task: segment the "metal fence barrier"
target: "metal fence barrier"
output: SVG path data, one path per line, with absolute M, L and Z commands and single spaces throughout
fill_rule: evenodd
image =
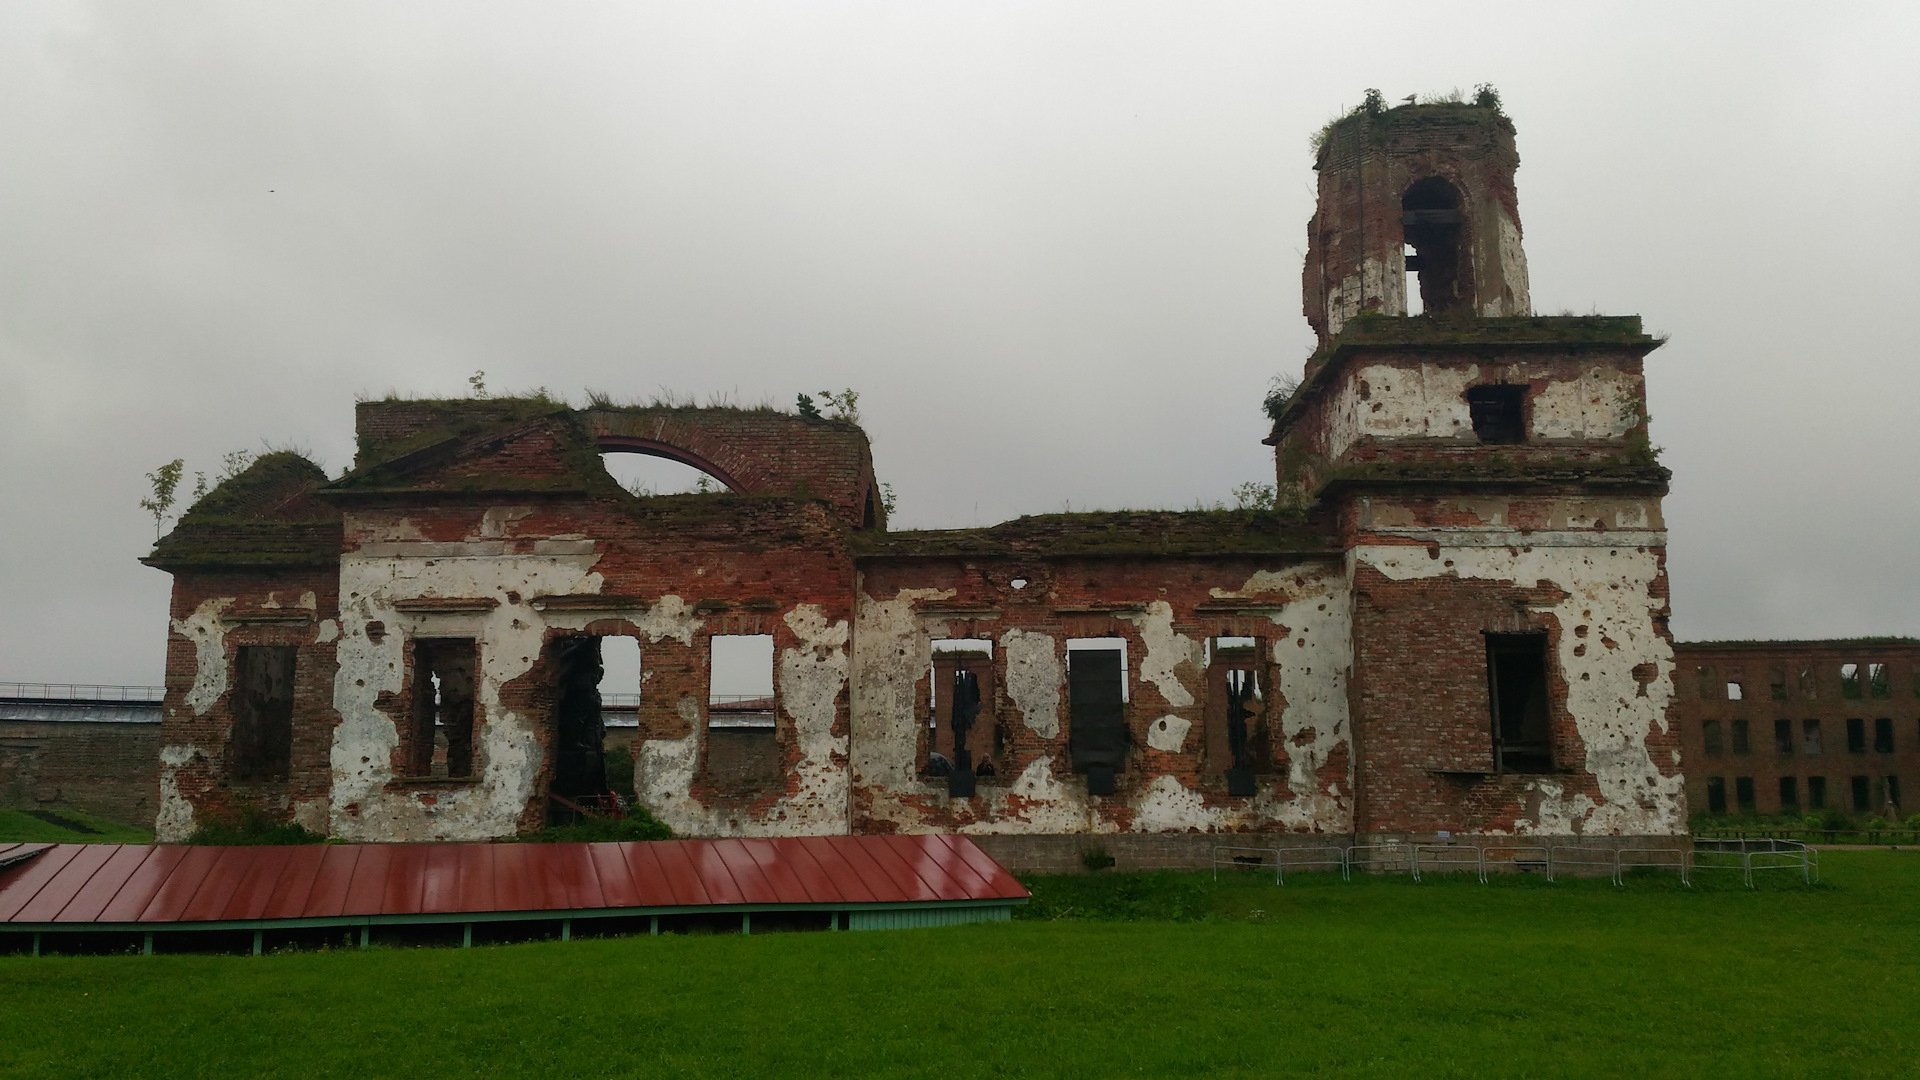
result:
M 1388 843 L 1308 847 L 1215 846 L 1211 851 L 1215 880 L 1221 867 L 1272 871 L 1276 884 L 1283 884 L 1286 868 L 1322 867 L 1339 870 L 1343 881 L 1350 881 L 1355 870 L 1371 873 L 1407 873 L 1417 882 L 1427 873 L 1472 872 L 1483 885 L 1491 872 L 1544 872 L 1549 882 L 1568 872 L 1604 873 L 1616 886 L 1624 885 L 1626 873 L 1635 870 L 1673 871 L 1690 888 L 1694 870 L 1740 871 L 1744 884 L 1754 888 L 1755 874 L 1773 870 L 1798 871 L 1808 885 L 1818 880 L 1818 852 L 1804 843 L 1776 838 L 1693 838 L 1692 848 L 1629 846 L 1613 848 L 1579 845 L 1505 845 Z

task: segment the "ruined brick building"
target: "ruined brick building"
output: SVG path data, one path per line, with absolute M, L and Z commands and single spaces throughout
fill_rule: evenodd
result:
M 865 435 L 853 424 L 768 410 L 570 407 L 543 400 L 364 401 L 355 463 L 336 480 L 294 454 L 272 454 L 195 505 L 145 561 L 174 574 L 157 831 L 165 839 L 250 805 L 339 837 L 370 840 L 485 839 L 531 829 L 601 793 L 600 642 L 615 635 L 638 639 L 644 674 L 634 746 L 637 797 L 685 836 L 965 830 L 1029 866 L 1088 843 L 1174 853 L 1230 832 L 1313 838 L 1440 833 L 1675 837 L 1687 828 L 1680 747 L 1666 720 L 1675 682 L 1661 505 L 1669 477 L 1648 446 L 1641 362 L 1658 344 L 1633 317 L 1532 316 L 1514 181 L 1514 128 L 1492 103 L 1361 109 L 1330 126 L 1318 155 L 1319 192 L 1304 276 L 1305 313 L 1320 337 L 1296 391 L 1269 401 L 1280 506 L 1269 510 L 1047 514 L 974 530 L 889 531 Z M 713 699 L 709 662 L 725 638 L 768 639 L 773 699 L 747 711 Z M 722 493 L 635 497 L 610 478 L 601 455 L 629 451 L 693 464 L 725 485 Z

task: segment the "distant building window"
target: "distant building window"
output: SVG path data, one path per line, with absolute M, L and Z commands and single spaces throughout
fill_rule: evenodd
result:
M 1803 752 L 1808 756 L 1819 756 L 1822 752 L 1822 744 L 1821 723 L 1819 719 L 1805 719 L 1802 725 L 1802 738 Z
M 1793 737 L 1791 720 L 1779 719 L 1774 722 L 1775 751 L 1777 755 L 1787 756 L 1793 754 Z
M 1507 444 L 1524 442 L 1526 437 L 1524 406 L 1527 387 L 1507 385 L 1473 386 L 1466 391 L 1472 425 L 1476 435 L 1482 443 Z
M 1877 753 L 1891 754 L 1895 751 L 1893 721 L 1889 718 L 1877 718 L 1874 722 L 1874 748 Z
M 1743 813 L 1752 813 L 1755 809 L 1754 781 L 1752 777 L 1737 777 L 1735 781 L 1736 799 L 1739 810 Z
M 1776 665 L 1771 668 L 1770 689 L 1771 698 L 1776 701 L 1787 701 L 1790 697 L 1789 693 L 1787 669 L 1783 666 Z
M 1744 692 L 1742 684 L 1736 681 L 1731 681 L 1726 684 L 1726 699 L 1733 701 L 1740 701 L 1744 699 Z
M 1868 684 L 1870 697 L 1883 699 L 1891 697 L 1891 681 L 1887 666 L 1883 663 L 1873 663 L 1868 665 Z
M 1807 805 L 1809 809 L 1824 809 L 1826 805 L 1826 778 L 1822 776 L 1809 776 L 1807 780 Z
M 1889 811 L 1889 819 L 1896 819 L 1901 802 L 1901 794 L 1900 777 L 1892 775 L 1884 777 L 1883 783 L 1884 805 Z
M 1857 754 L 1866 752 L 1866 745 L 1864 719 L 1858 718 L 1850 718 L 1846 721 L 1847 729 L 1847 746 L 1848 752 Z
M 1711 665 L 1701 665 L 1696 668 L 1696 677 L 1698 693 L 1702 700 L 1714 700 L 1717 695 L 1717 688 L 1714 669 Z
M 1707 778 L 1707 796 L 1709 813 L 1722 814 L 1726 812 L 1727 804 L 1724 778 L 1716 776 Z
M 1702 735 L 1704 750 L 1708 757 L 1718 758 L 1724 755 L 1722 735 L 1722 724 L 1718 721 L 1707 721 L 1702 724 Z
M 1868 812 L 1871 808 L 1869 777 L 1865 776 L 1853 776 L 1851 782 L 1853 809 L 1857 812 Z
M 1751 754 L 1750 730 L 1748 721 L 1743 719 L 1734 719 L 1732 723 L 1732 750 L 1737 755 Z
M 1862 691 L 1859 665 L 1848 663 L 1840 666 L 1842 698 L 1857 699 L 1862 697 Z
M 1779 779 L 1779 801 L 1782 810 L 1797 808 L 1799 804 L 1797 778 L 1792 776 L 1784 776 Z
M 1216 637 L 1209 641 L 1204 722 L 1205 771 L 1224 775 L 1229 796 L 1251 796 L 1256 794 L 1255 774 L 1266 770 L 1273 757 L 1264 720 L 1265 693 L 1261 643 L 1253 637 Z
M 994 760 L 1003 754 L 1003 737 L 995 720 L 993 642 L 989 639 L 944 639 L 933 642 L 929 695 L 929 732 L 926 770 L 930 775 L 947 777 L 950 797 L 971 797 L 974 777 L 992 777 L 998 773 Z
M 1802 696 L 1807 699 L 1813 699 L 1817 697 L 1817 681 L 1814 667 L 1808 663 L 1799 667 L 1798 680 Z
M 1088 795 L 1113 795 L 1116 790 L 1116 774 L 1124 769 L 1129 741 L 1125 717 L 1128 666 L 1124 638 L 1068 639 L 1069 756 L 1073 769 L 1085 775 Z

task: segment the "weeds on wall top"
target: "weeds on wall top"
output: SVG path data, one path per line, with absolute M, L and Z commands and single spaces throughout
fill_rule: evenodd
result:
M 1376 87 L 1365 90 L 1361 104 L 1330 119 L 1310 139 L 1311 152 L 1317 157 L 1339 125 L 1358 117 L 1390 121 L 1400 109 L 1418 106 L 1472 106 L 1488 110 L 1492 115 L 1504 118 L 1499 91 L 1489 83 L 1476 84 L 1472 100 L 1458 87 L 1444 93 L 1407 96 L 1400 105 L 1389 106 L 1383 92 Z

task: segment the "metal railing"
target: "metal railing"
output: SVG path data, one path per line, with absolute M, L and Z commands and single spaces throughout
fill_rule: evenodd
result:
M 0 700 L 37 701 L 67 701 L 145 703 L 159 703 L 164 699 L 165 688 L 161 686 L 143 686 L 64 683 L 60 684 L 0 681 Z
M 1345 882 L 1355 871 L 1384 874 L 1406 873 L 1419 882 L 1427 874 L 1472 873 L 1483 885 L 1492 873 L 1543 873 L 1549 882 L 1567 874 L 1605 875 L 1615 886 L 1624 886 L 1626 875 L 1635 870 L 1672 871 L 1686 887 L 1691 887 L 1694 870 L 1739 870 L 1747 887 L 1754 887 L 1754 874 L 1772 870 L 1798 870 L 1808 885 L 1818 881 L 1818 852 L 1807 845 L 1777 838 L 1733 840 L 1693 838 L 1692 847 L 1489 844 L 1388 842 L 1345 846 L 1283 846 L 1219 845 L 1212 848 L 1211 862 L 1216 881 L 1221 868 L 1272 871 L 1276 884 L 1284 884 L 1285 869 L 1315 867 L 1337 869 Z

